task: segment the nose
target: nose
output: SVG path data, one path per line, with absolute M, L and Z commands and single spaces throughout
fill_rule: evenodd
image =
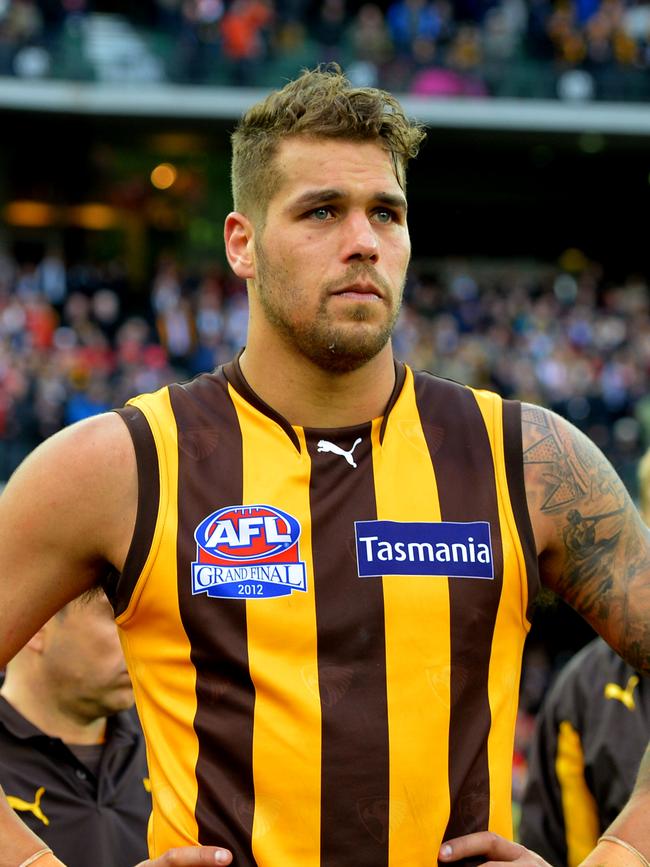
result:
M 343 257 L 346 262 L 355 261 L 364 261 L 376 263 L 379 257 L 379 242 L 375 230 L 366 213 L 358 213 L 354 212 L 349 214 L 344 228 Z

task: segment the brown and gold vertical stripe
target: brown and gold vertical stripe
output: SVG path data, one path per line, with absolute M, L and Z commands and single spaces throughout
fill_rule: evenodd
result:
M 181 619 L 192 648 L 191 658 L 196 674 L 196 713 L 193 724 L 199 746 L 195 772 L 198 790 L 195 810 L 199 843 L 222 844 L 231 848 L 236 863 L 249 864 L 254 806 L 252 752 L 255 691 L 249 670 L 246 600 L 213 600 L 191 594 L 191 562 L 196 556 L 195 529 L 210 511 L 242 502 L 243 482 L 243 460 L 240 428 L 225 379 L 221 376 L 195 380 L 188 386 L 172 386 L 169 391 L 178 428 L 179 500 L 178 519 L 178 592 Z M 212 485 L 206 498 L 205 484 Z
M 440 841 L 437 835 L 446 822 L 450 805 L 447 778 L 450 652 L 449 643 L 449 605 L 447 583 L 444 578 L 417 576 L 387 576 L 382 579 L 385 610 L 387 694 L 390 758 L 389 864 L 393 867 L 403 864 L 435 864 Z M 373 456 L 378 520 L 439 522 L 440 513 L 436 480 L 432 464 L 431 449 L 416 406 L 412 376 L 409 370 L 404 388 L 387 421 L 382 442 L 379 422 L 373 426 Z
M 150 852 L 155 858 L 172 846 L 191 845 L 197 838 L 196 819 L 186 807 L 195 803 L 197 788 L 195 776 L 189 772 L 198 754 L 198 745 L 192 726 L 196 710 L 195 685 L 190 658 L 191 648 L 181 624 L 172 614 L 178 610 L 178 587 L 176 555 L 176 540 L 178 472 L 178 448 L 175 423 L 168 391 L 163 390 L 154 395 L 133 400 L 136 409 L 129 408 L 122 414 L 130 429 L 139 461 L 139 494 L 138 515 L 132 547 L 117 589 L 116 601 L 120 611 L 116 619 L 133 683 L 138 710 L 147 738 L 147 751 L 154 810 L 149 829 Z M 158 462 L 143 454 L 151 445 L 151 437 L 155 444 Z M 150 508 L 156 519 L 153 526 L 145 506 Z M 152 592 L 149 580 L 155 571 L 155 585 Z M 138 551 L 149 548 L 145 561 Z M 142 426 L 141 419 L 146 419 L 147 429 Z M 138 628 L 143 621 L 149 629 Z M 171 741 L 174 750 L 166 748 Z
M 389 763 L 385 670 L 385 641 L 381 579 L 359 579 L 354 542 L 354 520 L 375 519 L 376 511 L 372 462 L 368 459 L 371 448 L 370 424 L 343 431 L 309 431 L 307 440 L 312 462 L 310 504 L 313 524 L 314 580 L 318 642 L 318 666 L 322 727 L 321 862 L 324 867 L 337 867 L 353 860 L 358 867 L 383 867 L 388 857 Z M 356 469 L 339 454 L 317 453 L 320 439 L 334 440 L 336 445 L 348 452 L 359 438 L 353 453 Z
M 448 770 L 451 810 L 445 838 L 489 828 L 490 778 L 487 744 L 492 720 L 488 692 L 490 653 L 501 589 L 503 558 L 493 456 L 484 421 L 472 391 L 441 380 L 432 389 L 430 381 L 421 379 L 416 387 L 416 398 L 437 481 L 442 521 L 484 520 L 490 523 L 494 573 L 494 580 L 470 580 L 449 576 L 448 584 L 450 615 L 450 699 Z
M 248 402 L 234 396 L 243 436 L 244 456 L 243 502 L 269 504 L 301 519 L 300 560 L 306 564 L 308 588 L 306 593 L 295 591 L 287 596 L 266 600 L 248 600 L 247 607 L 250 672 L 256 693 L 253 738 L 253 759 L 255 806 L 252 834 L 253 863 L 267 864 L 296 862 L 307 867 L 319 867 L 319 843 L 320 765 L 321 741 L 315 610 L 313 588 L 311 522 L 309 518 L 309 493 L 310 463 L 301 431 L 294 431 L 290 438 L 281 425 L 270 425 L 266 416 Z

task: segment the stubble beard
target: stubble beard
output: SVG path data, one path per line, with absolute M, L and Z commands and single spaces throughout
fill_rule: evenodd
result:
M 351 266 L 344 280 L 351 282 L 361 275 L 370 275 L 375 283 L 379 282 L 385 297 L 374 302 L 360 302 L 357 306 L 352 305 L 346 322 L 341 324 L 332 321 L 328 308 L 332 301 L 330 293 L 334 287 L 325 285 L 323 294 L 312 322 L 306 324 L 291 318 L 288 311 L 289 299 L 293 296 L 299 299 L 301 293 L 291 289 L 281 270 L 272 269 L 263 250 L 258 245 L 257 252 L 258 269 L 256 279 L 257 293 L 266 318 L 278 331 L 287 343 L 295 348 L 312 363 L 327 372 L 341 374 L 356 370 L 371 360 L 387 345 L 398 317 L 404 283 L 396 294 L 367 266 L 360 263 Z M 383 324 L 374 323 L 373 306 L 380 305 L 385 311 L 390 303 L 387 299 L 393 297 L 397 300 Z M 278 292 L 272 286 L 284 286 L 280 291 L 285 303 L 278 303 Z M 368 323 L 366 327 L 345 327 L 364 323 Z

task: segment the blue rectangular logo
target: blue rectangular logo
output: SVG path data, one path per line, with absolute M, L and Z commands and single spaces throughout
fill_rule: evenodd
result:
M 381 520 L 355 522 L 355 530 L 358 571 L 359 577 L 372 577 L 386 575 L 450 576 L 463 578 L 494 579 L 494 574 L 489 522 L 482 521 L 462 523 L 456 522 L 404 522 Z

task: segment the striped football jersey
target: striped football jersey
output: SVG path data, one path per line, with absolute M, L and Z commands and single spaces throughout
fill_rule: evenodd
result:
M 111 594 L 146 736 L 153 798 L 150 844 L 152 857 L 176 845 L 217 844 L 231 848 L 237 865 L 308 867 L 431 867 L 443 838 L 484 829 L 511 836 L 511 765 L 522 651 L 538 581 L 534 540 L 525 498 L 519 404 L 396 364 L 396 386 L 384 416 L 344 430 L 294 427 L 252 393 L 235 360 L 216 371 L 135 399 L 120 412 L 132 435 L 138 463 L 139 501 L 135 533 L 125 567 Z

